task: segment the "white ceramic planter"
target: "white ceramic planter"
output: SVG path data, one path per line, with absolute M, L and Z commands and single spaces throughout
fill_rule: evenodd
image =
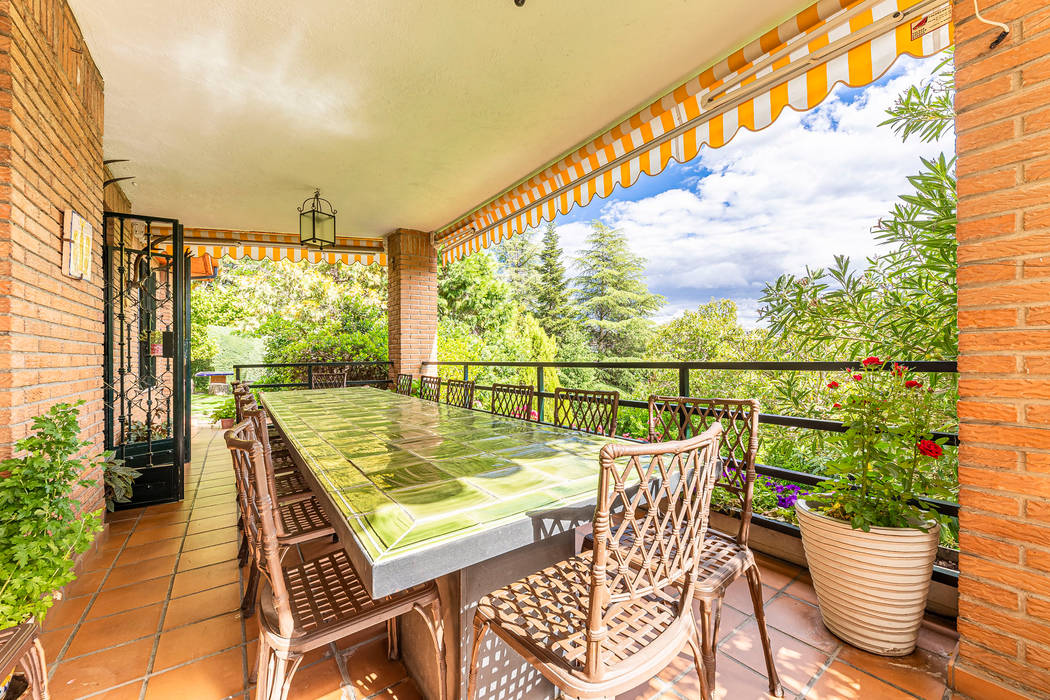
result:
M 816 513 L 801 500 L 795 504 L 807 560 L 825 625 L 841 639 L 864 650 L 887 656 L 903 656 L 914 650 L 923 615 L 939 538 L 939 526 L 926 532 L 913 528 L 872 528 L 868 533 L 853 529 L 848 523 Z

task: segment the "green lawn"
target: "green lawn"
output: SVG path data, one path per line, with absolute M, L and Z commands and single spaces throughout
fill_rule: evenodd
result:
M 211 421 L 211 413 L 220 405 L 229 398 L 229 395 L 212 395 L 193 393 L 191 400 L 191 411 L 192 417 L 201 420 Z

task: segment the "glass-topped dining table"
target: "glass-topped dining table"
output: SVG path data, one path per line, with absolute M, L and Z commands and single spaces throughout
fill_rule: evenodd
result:
M 576 527 L 591 521 L 597 488 L 599 450 L 610 438 L 428 401 L 368 387 L 264 393 L 261 400 L 327 514 L 371 596 L 380 597 L 435 579 L 442 593 L 449 653 L 450 698 L 464 693 L 474 602 L 490 591 L 573 554 Z M 543 698 L 551 696 L 549 685 L 491 634 L 482 655 L 485 668 L 479 680 L 483 698 Z M 410 627 L 421 623 L 406 615 L 402 620 L 402 643 L 406 663 L 426 696 L 436 698 L 437 669 L 427 668 L 429 636 Z

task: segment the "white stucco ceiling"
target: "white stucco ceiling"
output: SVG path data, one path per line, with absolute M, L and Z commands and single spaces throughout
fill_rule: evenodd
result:
M 317 186 L 337 206 L 340 235 L 379 236 L 399 226 L 433 231 L 808 5 L 808 0 L 530 0 L 520 9 L 510 0 L 185 0 L 69 0 L 105 81 L 105 157 L 131 159 L 113 166 L 115 175 L 135 175 L 134 186 L 124 185 L 137 212 L 178 217 L 186 226 L 297 232 L 296 208 Z

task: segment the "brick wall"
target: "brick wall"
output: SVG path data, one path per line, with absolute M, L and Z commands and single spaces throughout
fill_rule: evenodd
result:
M 31 419 L 56 401 L 87 401 L 81 409 L 82 438 L 92 441 L 94 453 L 102 447 L 102 360 L 103 334 L 101 257 L 103 82 L 65 0 L 0 0 L 0 207 L 0 456 L 9 456 L 14 442 L 27 434 Z M 94 228 L 95 264 L 91 281 L 76 281 L 61 274 L 63 211 L 72 208 L 88 220 Z M 79 495 L 87 508 L 100 506 L 101 484 Z
M 957 690 L 971 697 L 1047 697 L 1050 692 L 1050 231 L 1050 5 L 1044 0 L 981 0 L 982 15 L 1010 24 L 1012 33 L 996 50 L 988 47 L 999 31 L 975 21 L 972 2 L 956 2 L 957 128 L 959 215 L 960 447 L 960 642 L 952 679 Z
M 422 371 L 421 362 L 436 359 L 437 317 L 437 255 L 428 233 L 399 229 L 387 237 L 388 279 L 388 332 L 389 358 L 392 362 L 391 379 L 399 373 L 409 373 L 418 378 Z

